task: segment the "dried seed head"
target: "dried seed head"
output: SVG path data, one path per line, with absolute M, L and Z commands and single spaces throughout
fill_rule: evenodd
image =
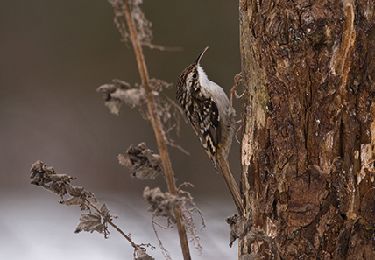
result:
M 150 149 L 148 149 L 145 143 L 141 143 L 136 146 L 131 145 L 125 154 L 119 154 L 118 157 L 119 163 L 129 169 L 132 176 L 141 179 L 155 179 L 158 175 L 162 173 L 162 170 L 160 157 L 158 154 L 154 154 Z

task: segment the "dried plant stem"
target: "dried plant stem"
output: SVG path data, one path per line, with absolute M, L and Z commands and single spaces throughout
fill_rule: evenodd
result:
M 108 238 L 109 233 L 108 225 L 110 225 L 126 239 L 134 249 L 134 259 L 154 259 L 146 253 L 146 248 L 155 248 L 150 244 L 137 244 L 132 240 L 130 235 L 127 234 L 113 222 L 114 216 L 110 214 L 110 212 L 104 203 L 103 204 L 98 202 L 94 194 L 86 190 L 82 187 L 72 185 L 71 182 L 74 178 L 66 174 L 57 174 L 53 168 L 38 160 L 32 164 L 30 177 L 31 179 L 31 184 L 41 187 L 60 196 L 60 203 L 69 206 L 79 206 L 81 210 L 81 214 L 80 221 L 75 230 L 74 233 L 79 233 L 82 231 L 90 232 L 91 233 L 95 231 L 104 235 L 104 238 Z
M 125 232 L 115 224 L 114 224 L 112 220 L 108 220 L 108 224 L 109 224 L 118 232 L 129 242 L 134 249 L 140 249 L 140 246 L 132 241 L 131 237 L 125 234 Z M 92 203 L 88 200 L 87 199 L 85 200 L 87 204 L 88 205 L 95 210 L 98 214 L 103 215 L 101 211 Z
M 132 17 L 130 8 L 127 0 L 124 0 L 124 13 L 130 34 L 131 41 L 137 61 L 138 69 L 142 84 L 145 90 L 148 110 L 153 130 L 155 135 L 162 164 L 168 189 L 171 194 L 176 195 L 178 194 L 178 190 L 176 186 L 171 161 L 168 153 L 166 139 L 159 116 L 157 113 L 156 104 L 149 82 L 149 76 L 145 61 L 145 59 L 134 21 Z M 180 244 L 184 260 L 190 260 L 191 258 L 189 250 L 187 234 L 184 222 L 183 223 L 181 208 L 177 205 L 174 210 L 180 240 Z

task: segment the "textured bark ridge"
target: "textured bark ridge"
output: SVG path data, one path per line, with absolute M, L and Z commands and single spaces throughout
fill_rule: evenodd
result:
M 293 1 L 281 0 L 240 0 L 240 18 L 242 70 L 247 89 L 246 96 L 242 158 L 243 171 L 241 187 L 246 206 L 244 225 L 248 227 L 239 243 L 241 259 L 375 259 L 375 0 L 322 0 L 318 1 L 300 0 Z

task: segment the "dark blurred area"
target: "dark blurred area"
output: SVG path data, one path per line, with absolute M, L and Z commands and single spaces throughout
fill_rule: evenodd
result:
M 78 218 L 77 212 L 58 205 L 54 195 L 30 185 L 29 172 L 31 164 L 39 159 L 54 167 L 56 171 L 77 177 L 75 184 L 83 185 L 100 199 L 113 201 L 114 207 L 126 212 L 126 206 L 116 201 L 114 194 L 121 194 L 129 207 L 135 207 L 151 222 L 147 207 L 140 199 L 145 185 L 165 187 L 163 180 L 142 182 L 131 178 L 126 170 L 117 163 L 116 155 L 126 150 L 130 145 L 145 142 L 156 151 L 153 133 L 148 122 L 142 119 L 137 111 L 124 106 L 118 116 L 111 115 L 104 105 L 100 95 L 94 90 L 99 86 L 114 79 L 119 79 L 134 83 L 139 81 L 135 59 L 129 43 L 123 44 L 113 22 L 113 11 L 107 1 L 80 0 L 70 1 L 14 1 L 0 2 L 0 166 L 0 212 L 8 217 L 0 218 L 0 228 L 4 228 L 9 244 L 12 239 L 34 235 L 33 229 L 23 235 L 12 232 L 13 225 L 28 225 L 29 219 L 39 219 L 32 224 L 40 230 L 38 236 L 42 236 L 43 217 L 52 222 L 49 216 L 66 213 L 71 220 L 64 226 L 55 231 L 48 230 L 56 235 L 61 230 L 66 230 L 66 237 L 71 236 L 88 244 L 86 236 L 75 236 L 72 231 Z M 145 0 L 144 8 L 147 18 L 153 22 L 154 44 L 183 47 L 183 51 L 165 52 L 145 49 L 146 59 L 151 76 L 175 83 L 180 72 L 195 59 L 197 54 L 206 46 L 211 46 L 202 63 L 210 79 L 216 82 L 228 92 L 233 83 L 233 76 L 240 71 L 238 20 L 237 2 L 224 0 L 190 1 L 162 0 Z M 196 185 L 190 191 L 203 209 L 220 205 L 221 215 L 211 213 L 219 222 L 224 233 L 217 236 L 230 236 L 223 220 L 234 210 L 222 179 L 215 171 L 190 127 L 182 121 L 182 131 L 176 142 L 190 152 L 190 157 L 173 148 L 170 148 L 178 184 L 187 181 Z M 11 259 L 43 259 L 40 254 L 31 250 L 27 257 L 16 255 Z M 236 143 L 232 148 L 232 158 L 238 158 L 239 147 Z M 23 206 L 34 208 L 25 215 L 19 213 Z M 238 172 L 239 159 L 232 161 L 233 168 Z M 177 233 L 170 231 L 172 239 L 177 239 Z M 174 88 L 167 92 L 174 99 Z M 206 219 L 209 229 L 211 219 Z M 137 230 L 134 226 L 133 233 L 137 236 Z M 122 259 L 118 256 L 106 259 Z M 225 259 L 218 256 L 212 259 Z M 133 204 L 129 198 L 135 198 Z M 10 219 L 16 223 L 7 223 Z M 228 244 L 226 240 L 219 243 Z

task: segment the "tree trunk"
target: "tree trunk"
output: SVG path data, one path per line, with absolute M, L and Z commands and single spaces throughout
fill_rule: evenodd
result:
M 239 246 L 239 259 L 375 259 L 375 46 L 375 0 L 321 0 L 317 1 L 301 0 L 292 1 L 282 0 L 240 0 L 240 17 L 242 72 L 246 88 L 245 97 L 244 135 L 242 142 L 242 166 L 241 189 L 245 202 L 246 211 Z

